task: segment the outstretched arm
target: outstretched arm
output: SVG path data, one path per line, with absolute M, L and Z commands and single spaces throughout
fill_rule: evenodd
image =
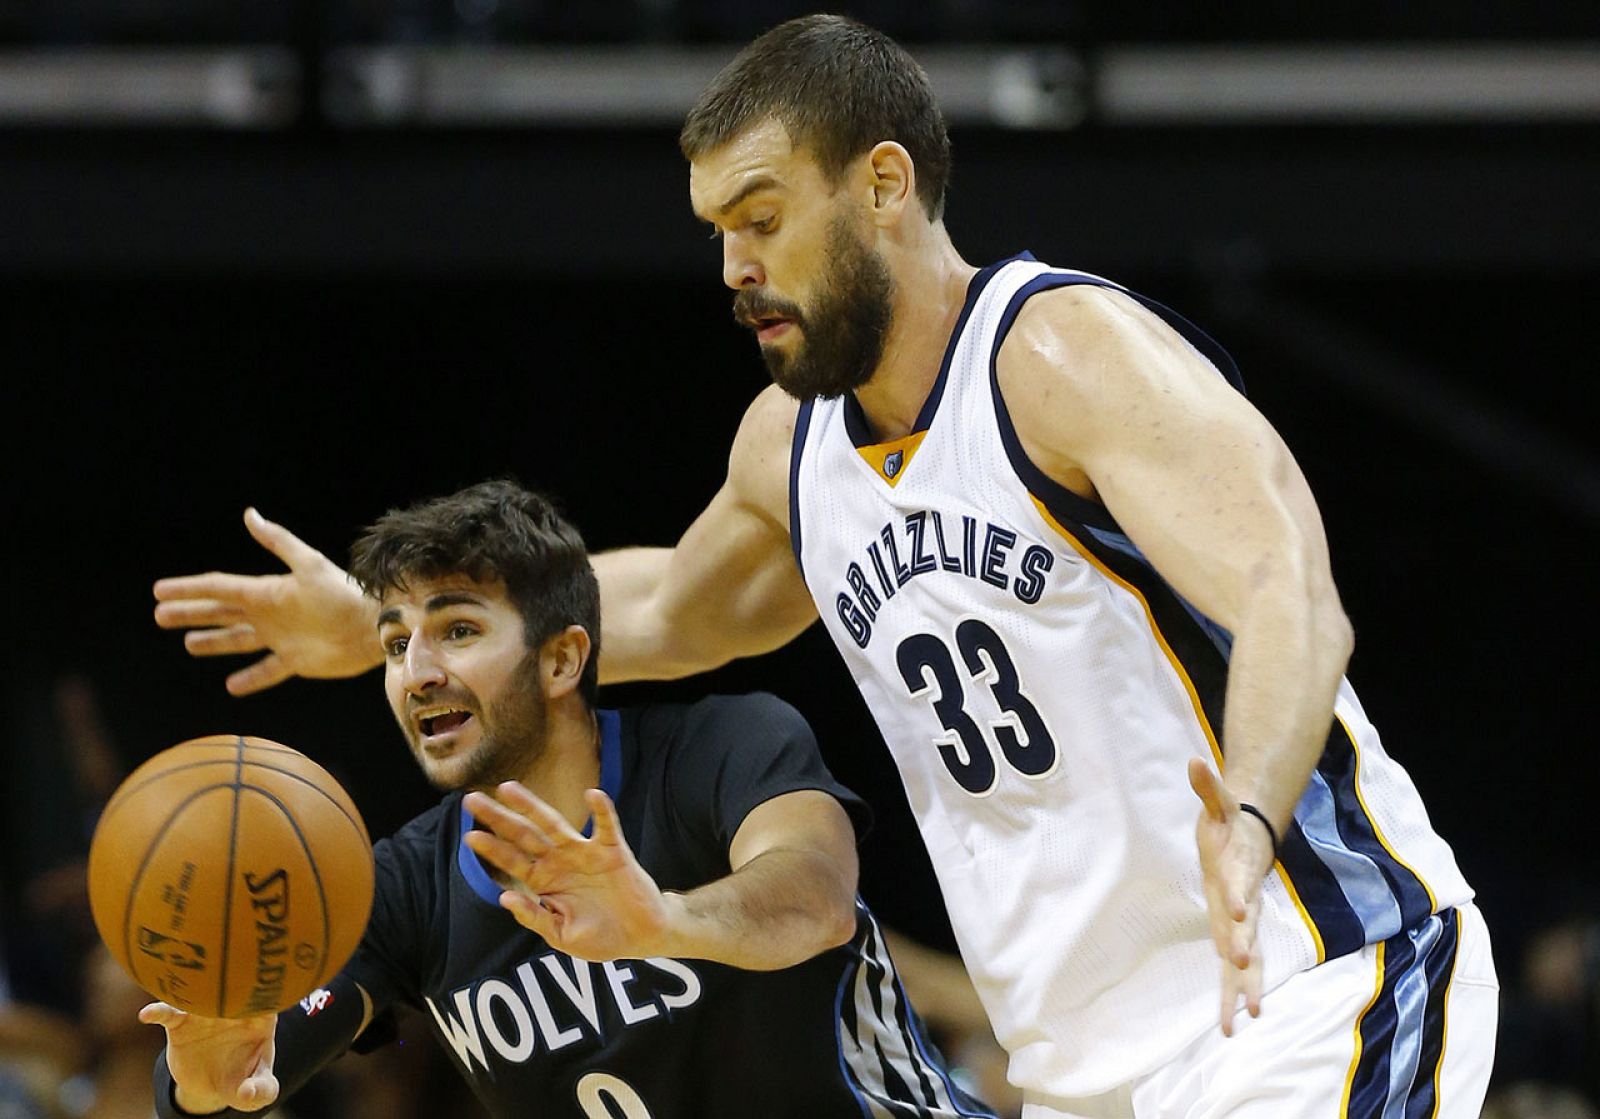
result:
M 591 557 L 602 591 L 601 677 L 604 682 L 682 677 L 785 645 L 816 619 L 815 609 L 791 553 L 788 534 L 788 455 L 797 405 L 775 388 L 765 391 L 746 413 L 731 453 L 727 481 L 674 548 L 628 548 Z M 250 534 L 289 568 L 282 574 L 251 576 L 218 572 L 162 579 L 155 584 L 156 621 L 162 628 L 187 630 L 184 646 L 196 657 L 266 652 L 266 656 L 228 676 L 227 689 L 237 696 L 262 691 L 292 676 L 335 678 L 358 675 L 382 662 L 376 635 L 376 608 L 334 563 L 287 530 L 250 509 L 244 519 Z
M 1240 801 L 1254 805 L 1282 836 L 1328 735 L 1336 693 L 1353 640 L 1334 585 L 1320 516 L 1306 481 L 1277 432 L 1188 343 L 1133 299 L 1104 289 L 1072 287 L 1030 299 L 1002 350 L 998 377 L 1024 448 L 1037 465 L 1063 485 L 1099 499 L 1173 589 L 1233 634 L 1222 735 L 1226 764 L 1219 780 L 1206 764 L 1189 776 L 1202 805 L 1197 830 L 1214 940 L 1223 962 L 1223 1029 L 1228 1032 L 1240 996 L 1252 1013 L 1259 1013 L 1260 965 L 1255 933 L 1262 879 L 1275 860 L 1268 828 L 1239 809 Z
M 753 971 L 789 967 L 848 940 L 855 928 L 854 901 L 858 871 L 853 828 L 841 804 L 825 791 L 801 790 L 774 797 L 750 811 L 728 848 L 731 874 L 685 893 L 663 892 L 637 862 L 622 835 L 615 808 L 602 791 L 587 793 L 594 820 L 593 838 L 584 838 L 559 814 L 517 782 L 499 785 L 496 800 L 482 793 L 470 793 L 464 802 L 477 820 L 492 830 L 468 832 L 468 846 L 515 882 L 501 897 L 501 905 L 552 946 L 576 957 L 593 960 L 659 957 L 706 959 Z
M 777 388 L 769 388 L 749 407 L 736 436 L 724 485 L 674 548 L 628 548 L 592 557 L 602 593 L 601 681 L 677 678 L 713 668 L 737 658 L 766 652 L 788 643 L 816 619 L 815 607 L 794 560 L 789 538 L 788 460 L 797 406 Z

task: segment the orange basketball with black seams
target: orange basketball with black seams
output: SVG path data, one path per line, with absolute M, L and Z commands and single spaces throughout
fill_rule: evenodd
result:
M 205 1016 L 232 1018 L 280 1011 L 325 984 L 347 962 L 365 931 L 373 897 L 374 875 L 371 841 L 355 804 L 330 774 L 304 754 L 274 742 L 245 736 L 215 736 L 188 741 L 157 754 L 129 775 L 103 810 L 92 841 L 88 872 L 91 907 L 98 931 L 116 959 L 145 991 L 181 1009 Z

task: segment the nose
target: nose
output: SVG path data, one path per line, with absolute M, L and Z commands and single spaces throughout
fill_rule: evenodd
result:
M 765 283 L 764 269 L 751 250 L 750 241 L 738 232 L 728 232 L 723 239 L 723 276 L 725 285 L 736 291 L 745 286 L 754 285 L 759 286 Z
M 446 681 L 446 673 L 434 652 L 426 642 L 413 639 L 407 645 L 401 671 L 401 685 L 408 694 L 422 696 L 429 690 L 443 685 Z

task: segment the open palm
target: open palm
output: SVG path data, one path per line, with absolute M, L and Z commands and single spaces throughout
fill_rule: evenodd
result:
M 671 908 L 666 897 L 637 861 L 623 837 L 614 806 L 602 791 L 590 789 L 586 796 L 595 821 L 591 839 L 580 835 L 562 816 L 518 782 L 506 782 L 497 788 L 495 797 L 473 792 L 465 799 L 466 808 L 490 831 L 469 831 L 466 841 L 472 850 L 511 879 L 515 885 L 501 896 L 501 905 L 553 947 L 577 958 L 598 961 L 659 955 Z
M 230 675 L 226 687 L 237 696 L 264 690 L 294 675 L 310 678 L 338 678 L 359 675 L 381 660 L 374 627 L 375 608 L 337 565 L 289 531 L 249 509 L 244 518 L 252 537 L 287 566 L 287 574 L 245 575 L 217 572 L 161 579 L 155 585 L 156 621 L 162 628 L 187 630 L 184 647 L 194 656 L 236 655 L 267 651 L 267 655 Z
M 236 1019 L 211 1018 L 189 1013 L 161 1001 L 146 1005 L 139 1013 L 140 1022 L 164 1026 L 167 1034 L 167 1064 L 178 1092 L 178 1103 L 184 1110 L 198 1114 L 232 1108 L 243 1111 L 260 1111 L 276 1101 L 280 1088 L 274 1073 L 276 1014 Z

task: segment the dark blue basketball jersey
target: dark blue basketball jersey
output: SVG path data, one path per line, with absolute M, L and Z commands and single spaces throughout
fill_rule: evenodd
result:
M 858 900 L 856 936 L 847 944 L 789 969 L 755 973 L 700 960 L 652 959 L 588 963 L 555 951 L 498 905 L 500 890 L 461 838 L 471 824 L 457 792 L 377 846 L 378 891 L 366 938 L 345 972 L 372 994 L 376 1012 L 399 1001 L 420 1009 L 486 1108 L 493 1116 L 563 1116 L 575 1119 L 716 1119 L 990 1115 L 955 1086 L 905 999 L 874 918 Z M 827 772 L 804 719 L 774 696 L 754 695 L 601 713 L 602 786 L 617 804 L 627 843 L 663 889 L 688 890 L 729 874 L 728 845 L 748 812 L 770 798 L 808 788 L 836 796 L 862 828 L 866 807 Z

